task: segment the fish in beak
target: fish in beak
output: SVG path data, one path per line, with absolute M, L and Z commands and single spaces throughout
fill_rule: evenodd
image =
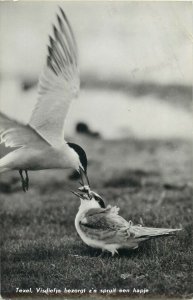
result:
M 72 193 L 80 199 L 83 200 L 91 200 L 93 199 L 99 203 L 100 207 L 105 208 L 106 208 L 106 207 L 105 203 L 103 199 L 100 195 L 93 191 L 92 191 L 88 185 L 83 185 L 85 186 L 82 186 L 78 188 L 78 192 L 71 191 Z
M 90 185 L 87 173 L 88 172 L 84 171 L 80 166 L 79 171 L 81 182 L 79 183 L 83 186 L 88 185 L 90 188 Z M 84 179 L 85 180 L 86 178 L 86 185 L 85 183 Z

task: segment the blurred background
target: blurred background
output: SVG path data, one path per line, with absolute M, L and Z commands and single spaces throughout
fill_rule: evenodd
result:
M 117 175 L 118 185 L 140 184 L 144 177 L 160 182 L 182 180 L 182 185 L 189 181 L 192 170 L 191 152 L 192 122 L 192 38 L 191 2 L 185 2 L 83 2 L 58 2 L 52 1 L 30 2 L 6 2 L 1 2 L 0 17 L 0 34 L 1 38 L 0 57 L 0 107 L 2 112 L 21 122 L 27 123 L 36 102 L 38 77 L 46 61 L 48 39 L 48 35 L 52 33 L 52 24 L 56 22 L 56 14 L 61 6 L 68 17 L 76 37 L 78 46 L 81 81 L 81 89 L 79 98 L 74 100 L 67 117 L 65 132 L 67 140 L 80 144 L 86 151 L 89 161 L 89 174 L 92 184 L 96 187 L 105 186 L 105 180 L 115 183 L 113 178 Z M 39 172 L 32 172 L 32 185 L 47 185 L 46 178 L 63 183 L 68 179 L 75 179 L 75 174 L 58 170 L 54 171 L 50 170 Z M 3 180 L 13 175 L 19 180 L 16 172 L 1 175 Z M 1 156 L 10 150 L 0 146 Z M 155 177 L 155 172 L 160 174 Z
M 87 153 L 89 165 L 88 174 L 92 187 L 105 199 L 106 203 L 120 207 L 120 214 L 128 220 L 148 226 L 159 227 L 183 227 L 182 234 L 171 240 L 162 240 L 131 253 L 108 259 L 97 257 L 98 253 L 82 243 L 76 233 L 74 226 L 74 219 L 80 203 L 69 190 L 76 190 L 79 184 L 73 170 L 47 170 L 35 172 L 29 172 L 30 188 L 26 194 L 22 191 L 19 173 L 15 171 L 1 174 L 0 185 L 0 216 L 2 232 L 1 263 L 2 282 L 1 290 L 4 295 L 14 295 L 16 287 L 27 288 L 31 287 L 86 288 L 94 287 L 98 288 L 127 287 L 126 282 L 119 275 L 129 271 L 129 288 L 147 287 L 154 295 L 192 295 L 191 284 L 190 266 L 192 259 L 192 196 L 193 192 L 192 175 L 192 8 L 192 2 L 172 1 L 161 2 L 153 1 L 120 2 L 110 1 L 72 1 L 68 2 L 44 1 L 5 1 L 0 3 L 0 110 L 9 116 L 21 122 L 27 123 L 36 102 L 38 77 L 46 60 L 48 40 L 48 35 L 52 33 L 52 24 L 56 22 L 56 15 L 59 11 L 58 4 L 65 11 L 73 29 L 78 45 L 81 80 L 80 97 L 73 102 L 67 117 L 65 134 L 68 141 L 81 145 Z M 9 149 L 0 144 L 0 156 L 4 155 Z
M 36 100 L 38 78 L 46 59 L 48 39 L 48 34 L 52 33 L 52 25 L 56 20 L 56 14 L 59 10 L 58 5 L 62 6 L 70 21 L 76 37 L 79 51 L 79 56 L 81 80 L 81 91 L 79 99 L 74 102 L 70 110 L 66 124 L 66 136 L 74 136 L 78 123 L 85 123 L 87 128 L 79 126 L 79 130 L 91 131 L 106 139 L 116 139 L 132 137 L 145 139 L 182 138 L 191 138 L 192 134 L 191 88 L 192 80 L 192 35 L 191 2 L 82 2 L 29 2 L 6 2 L 1 2 L 0 19 L 1 50 L 0 55 L 0 108 L 7 114 L 23 122 L 28 121 Z

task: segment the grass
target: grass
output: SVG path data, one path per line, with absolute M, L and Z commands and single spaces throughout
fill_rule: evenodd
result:
M 79 289 L 96 289 L 99 297 L 101 289 L 111 289 L 116 288 L 116 294 L 129 297 L 185 298 L 193 296 L 192 277 L 192 189 L 191 143 L 180 141 L 167 142 L 126 140 L 122 141 L 112 141 L 90 140 L 85 138 L 82 142 L 90 158 L 89 175 L 92 185 L 105 199 L 108 204 L 120 206 L 120 214 L 128 220 L 138 223 L 142 222 L 147 226 L 176 228 L 182 226 L 184 231 L 179 232 L 176 237 L 163 238 L 144 243 L 139 249 L 131 251 L 121 250 L 119 256 L 111 257 L 110 253 L 102 256 L 100 250 L 90 248 L 81 241 L 75 230 L 74 219 L 80 202 L 67 189 L 77 188 L 78 183 L 68 180 L 69 171 L 46 171 L 30 173 L 30 189 L 28 193 L 22 193 L 18 176 L 15 172 L 1 175 L 1 230 L 2 234 L 1 243 L 1 292 L 4 298 L 25 298 L 27 294 L 16 294 L 16 288 L 31 289 L 35 293 L 29 296 L 39 295 L 35 292 L 36 288 Z M 132 293 L 133 288 L 150 290 L 147 294 Z M 129 293 L 119 293 L 119 289 L 130 289 Z M 49 297 L 44 294 L 39 294 L 40 298 Z

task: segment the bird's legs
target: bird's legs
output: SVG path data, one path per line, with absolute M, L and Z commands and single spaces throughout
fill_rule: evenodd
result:
M 28 189 L 29 185 L 29 179 L 28 174 L 26 169 L 25 172 L 26 178 L 24 179 L 23 175 L 23 171 L 21 168 L 19 171 L 20 177 L 21 175 L 22 187 L 22 188 L 25 193 Z
M 20 169 L 19 171 L 20 177 L 21 175 L 22 187 L 23 191 L 26 192 L 25 186 L 25 182 L 22 172 L 24 171 Z
M 25 182 L 27 191 L 29 187 L 29 179 L 27 170 L 25 170 L 26 177 Z
M 102 250 L 101 254 L 96 257 L 103 257 L 105 253 L 106 252 L 110 252 L 112 256 L 112 257 L 116 254 L 114 253 L 119 254 L 117 250 L 118 249 L 100 249 Z
M 104 257 L 107 250 L 105 249 L 100 249 L 102 250 L 101 253 L 96 257 L 100 258 Z

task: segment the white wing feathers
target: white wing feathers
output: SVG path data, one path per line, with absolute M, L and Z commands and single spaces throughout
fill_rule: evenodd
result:
M 23 125 L 15 121 L 10 119 L 6 116 L 1 113 L 0 114 L 0 143 L 4 143 L 6 147 L 19 147 L 28 146 L 35 147 L 43 145 L 45 146 L 47 143 L 29 126 Z
M 70 25 L 62 9 L 60 7 L 61 17 L 57 15 L 58 27 L 53 26 L 54 39 L 50 35 L 50 46 L 48 46 L 48 50 L 47 63 L 39 80 L 38 101 L 34 110 L 29 124 L 33 128 L 52 145 L 57 147 L 62 145 L 64 140 L 64 126 L 65 118 L 69 108 L 72 99 L 77 96 L 79 89 L 80 82 L 79 75 L 77 57 L 77 48 L 74 36 Z

